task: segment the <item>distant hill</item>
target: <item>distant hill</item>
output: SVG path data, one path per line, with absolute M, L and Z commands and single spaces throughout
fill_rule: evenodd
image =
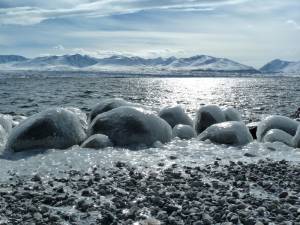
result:
M 276 59 L 272 61 L 263 66 L 260 70 L 263 72 L 272 73 L 285 73 L 287 74 L 300 73 L 300 61 L 296 62 L 286 61 L 278 59 Z
M 25 61 L 28 59 L 24 57 L 23 56 L 15 55 L 0 55 L 0 64 L 7 63 L 16 62 Z
M 49 56 L 39 57 L 30 59 L 20 56 L 14 56 L 10 58 L 7 56 L 0 56 L 0 62 L 3 57 L 2 65 L 0 65 L 0 69 L 29 70 L 76 70 L 103 71 L 128 71 L 137 72 L 166 71 L 207 71 L 230 72 L 258 73 L 259 71 L 250 66 L 245 65 L 225 58 L 220 58 L 204 55 L 200 55 L 184 58 L 169 57 L 165 58 L 160 57 L 154 58 L 145 58 L 136 56 L 132 57 L 121 55 L 115 55 L 104 58 L 97 58 L 86 55 L 74 54 L 76 55 Z

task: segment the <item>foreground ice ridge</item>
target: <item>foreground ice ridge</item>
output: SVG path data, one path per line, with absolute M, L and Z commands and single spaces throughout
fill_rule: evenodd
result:
M 224 108 L 214 105 L 201 106 L 196 112 L 196 116 L 194 121 L 186 113 L 183 107 L 178 105 L 165 107 L 157 113 L 157 112 L 149 110 L 144 106 L 137 104 L 128 102 L 119 98 L 101 100 L 96 106 L 91 109 L 88 120 L 85 113 L 76 108 L 52 108 L 36 114 L 28 118 L 19 117 L 13 118 L 10 116 L 0 115 L 0 147 L 6 144 L 6 149 L 11 150 L 16 152 L 34 149 L 64 149 L 69 148 L 75 145 L 80 145 L 84 148 L 92 148 L 99 149 L 113 146 L 134 149 L 139 149 L 147 147 L 159 146 L 163 143 L 170 142 L 172 138 L 191 139 L 199 135 L 196 140 L 236 146 L 245 145 L 257 138 L 258 142 L 280 142 L 292 147 L 300 147 L 300 133 L 299 122 L 283 116 L 270 116 L 258 123 L 256 134 L 255 131 L 256 127 L 245 125 L 238 111 L 230 107 Z

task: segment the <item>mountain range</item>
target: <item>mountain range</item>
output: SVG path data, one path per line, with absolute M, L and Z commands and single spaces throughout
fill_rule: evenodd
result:
M 268 63 L 260 69 L 256 69 L 250 66 L 245 65 L 226 58 L 219 58 L 206 55 L 199 55 L 183 58 L 172 57 L 164 58 L 160 57 L 154 58 L 145 58 L 136 56 L 114 55 L 109 57 L 101 58 L 92 57 L 87 55 L 75 54 L 74 55 L 48 56 L 29 58 L 17 55 L 0 55 L 0 70 L 60 70 L 74 70 L 95 71 L 118 72 L 137 72 L 141 73 L 162 72 L 200 72 L 204 71 L 250 73 L 300 73 L 300 62 L 291 62 L 277 59 Z
M 276 59 L 272 61 L 263 66 L 260 70 L 263 72 L 268 73 L 288 73 L 286 74 L 300 73 L 300 61 L 296 62 L 286 61 L 278 59 Z

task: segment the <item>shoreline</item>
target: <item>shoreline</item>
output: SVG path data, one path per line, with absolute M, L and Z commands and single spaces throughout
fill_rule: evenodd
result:
M 37 174 L 27 177 L 21 177 L 11 174 L 10 182 L 0 183 L 0 224 L 110 224 L 161 225 L 191 224 L 195 225 L 216 224 L 244 224 L 248 225 L 273 224 L 300 224 L 300 164 L 283 161 L 261 160 L 257 163 L 231 162 L 227 165 L 222 165 L 221 160 L 216 160 L 214 163 L 198 167 L 181 166 L 175 163 L 166 168 L 161 161 L 158 166 L 162 169 L 152 169 L 148 172 L 131 166 L 123 162 L 116 162 L 113 168 L 107 170 L 104 174 L 100 174 L 97 167 L 87 171 L 72 170 L 62 171 L 60 176 L 41 177 Z

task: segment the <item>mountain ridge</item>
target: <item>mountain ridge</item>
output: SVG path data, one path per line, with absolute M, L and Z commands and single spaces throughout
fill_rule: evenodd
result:
M 196 56 L 178 58 L 173 56 L 164 58 L 160 57 L 152 58 L 145 58 L 138 56 L 112 55 L 112 56 L 102 58 L 98 58 L 87 55 L 75 54 L 71 55 L 59 55 L 61 56 L 54 55 L 31 58 L 26 58 L 22 56 L 12 55 L 6 55 L 2 57 L 2 61 L 0 61 L 0 69 L 31 70 L 35 69 L 40 70 L 48 70 L 63 69 L 68 70 L 85 69 L 93 71 L 101 70 L 108 71 L 188 71 L 205 71 L 236 72 L 234 71 L 242 72 L 244 71 L 248 73 L 258 73 L 259 71 L 254 68 L 226 58 L 221 58 L 205 55 L 194 55 Z
M 266 64 L 262 67 L 259 70 L 265 73 L 283 73 L 287 74 L 300 73 L 300 61 L 289 61 L 278 59 L 274 59 Z

